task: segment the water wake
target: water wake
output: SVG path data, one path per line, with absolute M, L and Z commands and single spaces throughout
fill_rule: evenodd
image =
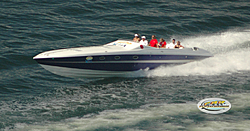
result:
M 238 129 L 245 130 L 249 129 L 249 125 L 250 121 L 248 119 L 244 119 L 243 113 L 238 117 L 237 122 L 229 120 L 233 119 L 231 115 L 236 111 L 242 110 L 246 110 L 250 107 L 244 106 L 249 104 L 249 94 L 239 94 L 229 95 L 227 99 L 228 99 L 233 106 L 229 112 L 222 115 L 207 115 L 201 112 L 197 108 L 196 103 L 174 104 L 168 104 L 146 105 L 139 109 L 129 110 L 125 109 L 121 110 L 109 110 L 101 112 L 99 115 L 87 115 L 82 118 L 72 118 L 59 122 L 53 122 L 45 124 L 22 124 L 20 123 L 15 125 L 15 130 L 25 131 L 34 130 L 70 130 L 74 131 L 81 130 L 106 130 L 115 128 L 119 130 L 126 128 L 133 130 L 139 126 L 143 129 L 154 129 L 156 128 L 162 130 L 176 130 L 180 129 L 197 130 L 204 129 L 204 127 L 208 127 L 213 130 L 226 130 L 224 129 L 233 130 Z M 202 119 L 206 116 L 206 120 Z
M 208 36 L 201 36 L 195 37 L 185 38 L 181 40 L 184 46 L 189 47 L 199 47 L 208 50 L 215 56 L 201 61 L 192 62 L 182 65 L 176 66 L 160 67 L 154 70 L 149 71 L 139 74 L 142 76 L 152 77 L 159 76 L 179 76 L 202 75 L 217 75 L 225 73 L 230 73 L 239 72 L 243 70 L 250 70 L 250 32 L 226 32 L 222 33 Z

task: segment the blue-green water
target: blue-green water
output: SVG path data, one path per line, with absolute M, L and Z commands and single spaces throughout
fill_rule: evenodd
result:
M 250 2 L 246 0 L 236 1 L 201 1 L 183 0 L 174 2 L 170 1 L 70 1 L 63 0 L 53 1 L 42 0 L 38 1 L 24 0 L 0 0 L 0 7 L 0 118 L 0 130 L 39 130 L 44 131 L 71 130 L 75 131 L 86 130 L 122 130 L 126 131 L 167 130 L 250 130 L 250 124 L 250 25 Z M 187 47 L 196 46 L 207 50 L 214 54 L 214 57 L 200 61 L 172 67 L 162 67 L 147 72 L 140 77 L 88 79 L 84 78 L 75 79 L 55 75 L 45 70 L 31 58 L 41 52 L 54 49 L 84 46 L 102 45 L 120 38 L 132 39 L 135 32 L 145 36 L 149 39 L 152 34 L 156 35 L 157 39 L 164 38 L 168 44 L 173 37 Z M 217 115 L 206 114 L 198 110 L 196 105 L 201 99 L 215 97 L 227 99 L 232 105 L 232 109 L 225 113 Z

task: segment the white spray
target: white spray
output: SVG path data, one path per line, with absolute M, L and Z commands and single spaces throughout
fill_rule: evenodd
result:
M 182 44 L 187 47 L 199 47 L 209 51 L 215 56 L 201 61 L 192 62 L 183 65 L 168 67 L 160 67 L 154 70 L 148 71 L 145 75 L 149 77 L 160 76 L 178 76 L 201 75 L 218 75 L 224 73 L 230 73 L 247 70 L 250 70 L 250 32 L 245 31 L 243 32 L 235 32 L 230 31 L 222 33 L 211 35 L 191 37 L 187 38 L 181 39 Z

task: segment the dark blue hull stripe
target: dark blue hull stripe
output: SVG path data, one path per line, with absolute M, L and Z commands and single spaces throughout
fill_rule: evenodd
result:
M 81 69 L 99 70 L 110 71 L 136 71 L 142 69 L 147 69 L 145 68 L 153 69 L 162 65 L 174 65 L 177 63 L 167 63 L 169 64 L 163 63 L 115 63 L 117 64 L 109 63 L 96 63 L 78 64 L 73 64 L 67 63 L 61 64 L 63 63 L 58 64 L 54 63 L 55 64 L 44 64 L 46 65 L 62 67 L 72 68 Z M 43 64 L 42 62 L 41 64 Z
M 39 64 L 54 66 L 71 68 L 82 69 L 98 70 L 113 71 L 134 71 L 142 69 L 147 69 L 145 68 L 153 69 L 162 65 L 167 65 L 180 64 L 189 63 L 187 62 L 203 59 L 208 57 L 194 56 L 187 56 L 167 55 L 169 56 L 163 55 L 154 55 L 156 56 L 144 55 L 138 56 L 138 59 L 133 59 L 135 55 L 131 55 L 129 56 L 120 56 L 120 59 L 118 60 L 115 59 L 116 56 L 105 56 L 105 60 L 100 60 L 99 58 L 103 56 L 95 56 L 91 58 L 93 59 L 88 59 L 91 57 L 82 57 L 62 58 L 55 58 L 39 59 L 35 59 Z

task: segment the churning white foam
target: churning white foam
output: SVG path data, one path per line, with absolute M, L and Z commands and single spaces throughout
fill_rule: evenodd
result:
M 250 32 L 243 31 L 241 32 L 227 31 L 229 32 L 224 32 L 211 35 L 204 35 L 191 37 L 185 38 L 181 40 L 182 44 L 189 47 L 199 47 L 208 50 L 212 53 L 220 53 L 221 49 L 225 49 L 225 52 L 228 47 L 233 47 L 236 49 L 242 44 L 248 42 L 250 42 Z
M 199 47 L 209 51 L 215 56 L 213 57 L 199 61 L 189 63 L 182 65 L 165 67 L 163 66 L 153 70 L 145 72 L 144 76 L 152 77 L 159 76 L 179 76 L 202 75 L 218 75 L 224 73 L 231 73 L 240 71 L 245 70 L 250 70 L 250 32 L 226 32 L 222 33 L 213 35 L 205 36 L 192 37 L 181 40 L 184 46 L 189 47 Z
M 196 103 L 172 104 L 166 104 L 162 104 L 154 105 L 148 105 L 144 106 L 139 109 L 133 109 L 111 110 L 101 112 L 97 115 L 86 116 L 82 118 L 71 118 L 64 121 L 58 122 L 53 122 L 46 124 L 16 124 L 16 130 L 23 131 L 31 131 L 36 130 L 36 131 L 59 130 L 70 130 L 74 131 L 83 130 L 90 130 L 110 128 L 117 127 L 123 128 L 127 128 L 127 130 L 133 130 L 134 126 L 144 121 L 153 121 L 151 122 L 160 121 L 155 123 L 154 128 L 161 130 L 176 130 L 180 129 L 195 130 L 200 130 L 206 127 L 212 130 L 237 130 L 235 129 L 248 130 L 250 127 L 250 121 L 243 119 L 239 120 L 242 116 L 235 116 L 234 121 L 228 121 L 228 118 L 232 119 L 232 114 L 214 115 L 208 115 L 199 111 L 197 107 Z M 246 93 L 247 94 L 235 94 L 227 96 L 226 100 L 229 100 L 233 107 L 228 111 L 232 110 L 234 112 L 239 112 L 239 115 L 244 115 L 241 111 L 249 108 L 249 103 L 250 95 Z M 205 118 L 207 118 L 198 123 L 193 120 L 198 119 L 198 118 L 193 119 L 187 116 L 191 114 Z M 163 123 L 164 119 L 170 122 Z M 178 119 L 178 121 L 174 120 Z
M 200 61 L 193 62 L 182 65 L 175 66 L 169 67 L 160 67 L 154 70 L 149 71 L 145 74 L 149 77 L 160 76 L 178 76 L 207 75 L 218 75 L 224 73 L 231 73 L 240 71 L 245 70 L 250 70 L 250 51 L 248 48 L 247 50 L 243 50 L 230 52 L 224 54 L 220 54 L 216 55 L 213 57 Z

